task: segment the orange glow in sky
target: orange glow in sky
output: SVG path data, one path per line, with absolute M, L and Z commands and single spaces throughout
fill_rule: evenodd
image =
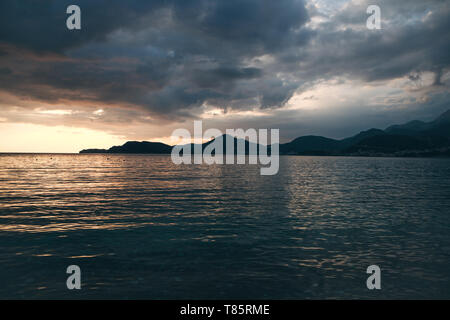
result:
M 108 148 L 114 145 L 121 145 L 127 140 L 104 132 L 89 129 L 64 126 L 47 126 L 32 124 L 10 123 L 4 123 L 0 122 L 0 152 L 37 152 L 78 153 L 80 150 L 88 148 Z

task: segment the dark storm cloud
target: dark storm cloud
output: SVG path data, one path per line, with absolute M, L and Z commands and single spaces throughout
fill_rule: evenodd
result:
M 402 0 L 392 1 L 380 0 L 359 2 L 358 6 L 348 6 L 343 10 L 337 13 L 333 20 L 323 26 L 318 39 L 323 45 L 316 48 L 312 54 L 314 58 L 311 62 L 318 67 L 316 71 L 332 75 L 337 74 L 350 74 L 361 78 L 367 81 L 383 80 L 406 76 L 411 72 L 426 71 L 440 73 L 450 65 L 450 18 L 450 9 L 448 2 L 439 0 L 430 1 Z M 370 4 L 376 4 L 380 6 L 382 19 L 382 30 L 370 31 L 364 28 L 367 15 L 361 15 Z M 354 25 L 358 25 L 364 29 L 352 29 Z
M 12 73 L 11 69 L 10 69 L 6 67 L 2 67 L 4 68 L 0 68 L 0 75 L 8 75 L 12 74 Z
M 153 0 L 149 1 L 137 0 L 126 1 L 118 0 L 80 0 L 76 1 L 50 0 L 45 1 L 25 0 L 21 1 L 5 0 L 0 3 L 0 17 L 2 25 L 0 36 L 1 41 L 39 51 L 61 52 L 66 49 L 82 45 L 91 41 L 104 41 L 113 30 L 128 29 L 137 32 L 150 26 L 154 26 L 158 30 L 164 22 L 160 18 L 164 9 L 169 10 L 174 33 L 186 31 L 194 33 L 200 38 L 207 37 L 226 42 L 239 43 L 247 49 L 253 47 L 252 55 L 257 50 L 264 52 L 283 49 L 279 45 L 292 39 L 292 30 L 302 26 L 309 19 L 302 0 L 283 0 L 279 1 L 263 0 L 194 0 L 190 1 L 180 0 Z M 66 16 L 65 11 L 70 4 L 78 4 L 82 9 L 82 30 L 78 32 L 68 31 L 65 27 Z M 164 41 L 167 35 L 159 34 L 160 39 Z M 197 41 L 193 38 L 186 41 Z
M 79 95 L 79 99 L 135 104 L 156 113 L 186 113 L 186 109 L 199 106 L 208 101 L 221 101 L 224 108 L 230 105 L 243 106 L 249 101 L 255 106 L 256 97 L 261 96 L 262 106 L 276 106 L 287 100 L 292 90 L 281 90 L 275 86 L 276 93 L 265 93 L 258 91 L 271 89 L 252 81 L 263 76 L 263 71 L 258 68 L 246 66 L 245 60 L 260 55 L 277 52 L 294 45 L 308 36 L 305 30 L 299 31 L 308 18 L 303 1 L 293 0 L 273 1 L 269 0 L 181 1 L 78 1 L 82 14 L 82 31 L 70 31 L 65 28 L 65 9 L 69 2 L 61 1 L 47 1 L 43 4 L 33 1 L 4 1 L 1 5 L 1 18 L 4 25 L 0 34 L 2 43 L 8 45 L 10 58 L 2 60 L 4 64 L 16 66 L 18 72 L 7 78 L 0 79 L 2 86 L 19 95 L 34 96 L 39 99 L 51 98 L 59 94 L 59 98 L 72 98 L 74 92 Z M 59 54 L 73 59 L 65 61 L 37 63 L 32 59 L 25 61 L 13 57 L 15 48 L 24 48 L 31 51 L 30 55 Z M 253 85 L 249 90 L 239 90 L 238 86 Z M 126 63 L 127 58 L 134 59 L 138 63 Z M 272 75 L 268 75 L 265 82 L 272 82 Z
M 6 0 L 0 2 L 0 16 L 2 27 L 0 31 L 0 39 L 5 42 L 39 51 L 61 52 L 65 49 L 91 41 L 103 41 L 107 35 L 114 30 L 125 27 L 132 27 L 138 24 L 141 17 L 147 13 L 160 7 L 164 1 L 142 1 L 130 0 L 126 1 L 116 0 L 80 0 L 76 1 L 58 0 L 46 0 L 42 1 L 32 0 Z M 65 28 L 67 16 L 66 9 L 71 4 L 79 5 L 82 9 L 83 32 L 70 32 Z
M 441 78 L 448 70 L 450 63 L 450 22 L 448 1 L 376 1 L 381 8 L 383 21 L 382 30 L 369 30 L 365 28 L 367 1 L 350 4 L 330 15 L 325 14 L 311 3 L 306 6 L 303 0 L 157 0 L 147 1 L 131 0 L 29 1 L 3 0 L 0 4 L 0 85 L 2 90 L 20 97 L 55 103 L 62 100 L 82 101 L 139 108 L 156 116 L 172 118 L 195 117 L 205 104 L 226 109 L 278 108 L 283 106 L 294 94 L 324 80 L 340 77 L 368 82 L 383 81 L 406 76 L 414 77 L 428 71 L 435 73 L 435 86 L 447 87 Z M 70 4 L 80 5 L 82 14 L 82 30 L 70 31 L 65 27 L 66 7 Z M 311 18 L 320 17 L 326 21 L 319 24 L 309 23 Z

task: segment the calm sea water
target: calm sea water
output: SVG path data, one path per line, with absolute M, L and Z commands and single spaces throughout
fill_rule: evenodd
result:
M 261 176 L 258 167 L 253 165 L 173 165 L 169 156 L 135 155 L 0 155 L 0 298 L 69 298 L 229 299 L 252 298 L 256 299 L 351 298 L 450 298 L 450 159 L 407 159 L 320 157 L 280 157 L 280 172 L 275 176 Z M 373 263 L 381 267 L 383 289 L 371 292 L 366 286 L 366 268 Z M 82 274 L 82 289 L 69 291 L 66 287 L 66 267 L 73 264 L 80 266 Z

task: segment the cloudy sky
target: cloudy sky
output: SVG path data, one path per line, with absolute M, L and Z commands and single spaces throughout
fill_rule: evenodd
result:
M 76 152 L 83 148 L 108 147 L 132 140 L 170 141 L 171 132 L 177 128 L 191 129 L 194 120 L 203 120 L 204 128 L 279 128 L 282 141 L 309 134 L 342 138 L 372 127 L 384 128 L 391 124 L 417 119 L 431 120 L 450 107 L 450 0 L 238 0 L 57 0 L 51 1 L 1 0 L 0 8 L 0 152 Z M 66 26 L 66 7 L 76 3 L 81 9 L 81 30 L 68 30 Z M 367 7 L 373 3 L 381 8 L 381 30 L 370 30 L 366 28 Z

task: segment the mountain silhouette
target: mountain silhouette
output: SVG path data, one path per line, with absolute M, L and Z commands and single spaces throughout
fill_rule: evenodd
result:
M 425 122 L 417 120 L 398 125 L 393 125 L 383 130 L 373 128 L 359 133 L 351 137 L 339 140 L 318 136 L 305 136 L 299 137 L 287 143 L 279 145 L 280 154 L 285 155 L 339 155 L 362 156 L 403 156 L 407 157 L 422 156 L 450 156 L 450 109 L 433 121 Z M 115 146 L 108 149 L 88 149 L 80 151 L 80 153 L 93 153 L 170 154 L 173 147 L 163 143 L 142 141 L 130 141 L 121 146 Z M 238 140 L 245 145 L 245 154 L 249 154 L 250 146 L 254 147 L 259 155 L 262 145 L 254 144 L 246 140 L 233 137 L 234 154 L 237 154 Z M 223 145 L 223 154 L 227 153 L 226 134 L 200 145 L 202 150 L 215 141 L 219 140 Z M 193 154 L 195 144 L 188 144 L 188 147 Z M 270 153 L 270 146 L 267 151 Z
M 427 123 L 422 121 L 415 120 L 402 125 L 396 125 L 388 127 L 385 131 L 390 134 L 397 134 L 415 136 L 440 136 L 450 138 L 450 109 L 433 121 Z
M 337 152 L 339 149 L 339 145 L 340 141 L 332 139 L 319 136 L 303 136 L 298 138 L 297 138 L 290 142 L 285 144 L 280 144 L 280 154 L 297 154 L 299 155 L 304 154 L 316 154 Z
M 82 153 L 116 153 L 139 154 L 171 154 L 172 147 L 163 143 L 157 142 L 150 142 L 144 141 L 140 142 L 136 141 L 128 141 L 124 145 L 120 146 L 114 146 L 109 149 L 86 149 L 79 152 Z
M 233 143 L 233 154 L 237 154 L 246 155 L 250 154 L 250 151 L 256 150 L 255 151 L 257 155 L 261 149 L 261 145 L 251 142 L 247 140 L 238 138 L 225 134 L 222 135 L 202 144 L 202 150 L 204 150 L 207 146 L 216 141 L 220 144 L 222 144 L 222 154 L 226 154 L 230 151 L 227 148 L 227 138 L 231 138 Z M 238 149 L 238 143 L 242 143 L 244 147 L 242 151 Z M 191 144 L 191 148 L 195 146 L 194 144 Z M 194 149 L 191 149 L 192 153 Z M 217 152 L 221 152 L 218 149 Z M 216 154 L 213 151 L 212 154 Z
M 173 147 L 163 143 L 157 142 L 150 142 L 144 141 L 140 142 L 136 141 L 130 141 L 121 146 L 114 146 L 108 149 L 86 149 L 79 152 L 82 153 L 110 153 L 149 154 L 170 154 Z M 201 144 L 202 151 L 209 145 L 215 141 L 218 141 L 223 144 L 222 149 L 223 154 L 227 154 L 226 138 L 229 137 L 232 139 L 234 147 L 234 154 L 238 154 L 238 141 L 244 144 L 244 152 L 240 154 L 249 154 L 251 146 L 258 152 L 262 146 L 248 141 L 244 139 L 240 139 L 225 134 L 215 138 L 205 143 Z M 196 144 L 186 144 L 186 146 L 193 154 Z

